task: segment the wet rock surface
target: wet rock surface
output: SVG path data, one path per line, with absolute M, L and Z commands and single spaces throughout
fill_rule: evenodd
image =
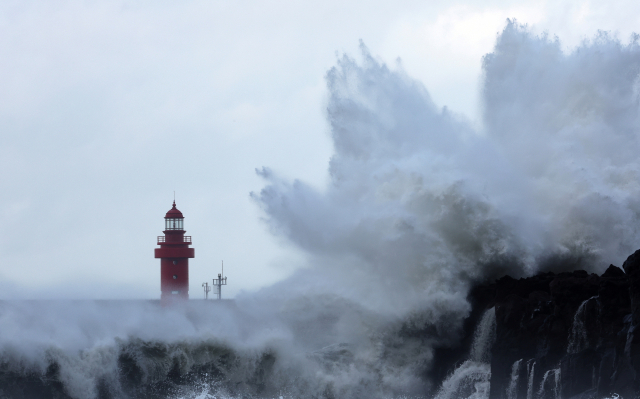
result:
M 610 397 L 614 392 L 626 399 L 640 398 L 640 249 L 627 259 L 621 268 L 612 265 L 600 276 L 580 270 L 561 273 L 542 273 L 532 277 L 517 279 L 505 276 L 492 283 L 476 287 L 469 296 L 474 308 L 467 324 L 472 326 L 483 311 L 495 306 L 496 326 L 496 338 L 492 348 L 490 399 L 560 398 L 569 399 Z M 445 354 L 454 355 L 454 350 L 436 352 L 435 365 L 442 375 L 460 360 L 445 359 Z M 464 335 L 470 336 L 473 330 L 470 326 Z M 457 353 L 465 352 L 460 347 Z

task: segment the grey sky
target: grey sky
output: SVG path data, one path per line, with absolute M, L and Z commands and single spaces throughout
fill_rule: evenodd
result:
M 423 82 L 437 104 L 464 114 L 479 126 L 478 86 L 482 54 L 490 52 L 508 17 L 530 25 L 534 31 L 557 35 L 567 49 L 601 30 L 610 30 L 625 41 L 639 25 L 640 7 L 636 2 L 501 2 L 347 1 L 303 2 L 191 1 L 185 2 L 65 1 L 47 4 L 41 2 L 5 1 L 0 2 L 0 188 L 0 298 L 80 297 L 85 298 L 159 298 L 159 260 L 152 258 L 156 235 L 162 234 L 164 213 L 170 208 L 174 189 L 178 207 L 184 214 L 187 234 L 192 236 L 197 257 L 190 264 L 191 298 L 202 296 L 200 285 L 217 275 L 222 258 L 229 280 L 226 296 L 276 282 L 305 264 L 305 255 L 269 233 L 258 206 L 249 198 L 250 191 L 259 191 L 265 184 L 253 171 L 265 165 L 287 178 L 298 178 L 320 189 L 326 183 L 327 165 L 332 151 L 324 109 L 326 104 L 325 73 L 335 64 L 336 52 L 357 56 L 361 38 L 373 54 L 392 66 L 399 57 L 409 75 Z

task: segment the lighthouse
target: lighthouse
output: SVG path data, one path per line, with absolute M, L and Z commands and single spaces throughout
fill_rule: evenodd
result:
M 161 303 L 167 304 L 179 299 L 188 300 L 189 277 L 188 270 L 188 258 L 194 258 L 194 248 L 190 248 L 191 242 L 191 236 L 185 236 L 184 223 L 184 215 L 176 208 L 175 199 L 172 208 L 165 214 L 165 225 L 164 236 L 157 236 L 157 244 L 161 247 L 155 249 L 155 258 L 161 258 Z

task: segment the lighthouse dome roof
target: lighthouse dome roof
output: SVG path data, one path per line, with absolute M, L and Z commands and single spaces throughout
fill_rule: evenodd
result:
M 171 218 L 184 218 L 183 214 L 176 208 L 175 200 L 174 200 L 172 208 L 166 213 L 165 217 L 166 219 Z

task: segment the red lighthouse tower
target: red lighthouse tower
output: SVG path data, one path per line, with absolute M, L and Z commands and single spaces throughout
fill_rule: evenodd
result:
M 189 276 L 188 273 L 188 258 L 194 258 L 194 248 L 188 248 L 191 244 L 191 236 L 185 236 L 185 231 L 183 227 L 184 215 L 176 208 L 175 199 L 172 207 L 166 214 L 164 236 L 158 236 L 157 244 L 161 247 L 155 249 L 155 258 L 161 258 L 161 303 L 166 304 L 178 299 L 188 299 Z

